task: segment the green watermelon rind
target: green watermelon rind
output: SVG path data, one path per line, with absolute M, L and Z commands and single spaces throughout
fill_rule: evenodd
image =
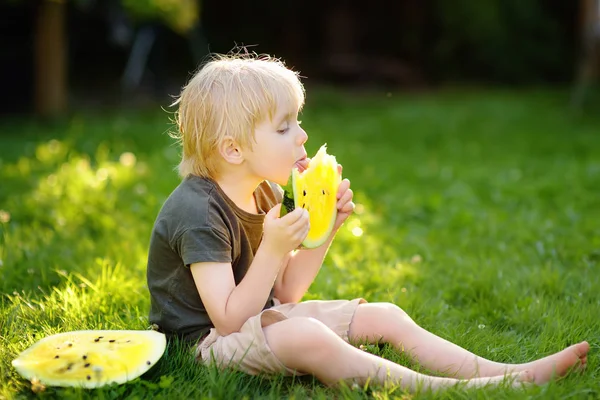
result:
M 38 341 L 19 354 L 17 358 L 12 361 L 12 365 L 21 376 L 30 381 L 36 379 L 46 386 L 71 387 L 79 387 L 89 389 L 98 388 L 106 385 L 126 383 L 142 375 L 154 366 L 162 356 L 166 348 L 166 338 L 164 334 L 153 330 L 79 330 L 60 333 L 48 336 Z M 144 362 L 121 376 L 100 380 L 96 379 L 83 381 L 75 379 L 52 379 L 44 376 L 44 371 L 36 371 L 33 365 L 29 362 L 25 362 L 27 356 L 44 343 L 58 339 L 63 336 L 89 335 L 108 336 L 112 334 L 125 335 L 130 335 L 135 338 L 141 335 L 148 337 L 155 343 L 151 348 L 151 352 L 144 358 Z
M 280 217 L 282 217 L 291 212 L 295 209 L 295 202 L 291 192 L 289 192 L 293 189 L 284 189 L 284 190 L 280 212 Z

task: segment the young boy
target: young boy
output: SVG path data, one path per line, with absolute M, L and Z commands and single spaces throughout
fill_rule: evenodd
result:
M 364 299 L 300 302 L 318 272 L 335 233 L 354 210 L 349 180 L 343 179 L 337 194 L 339 211 L 334 231 L 328 241 L 318 249 L 294 251 L 304 239 L 309 229 L 308 212 L 299 208 L 279 219 L 282 194 L 279 185 L 285 185 L 293 167 L 304 170 L 309 162 L 304 146 L 308 137 L 297 118 L 304 103 L 304 89 L 296 74 L 275 58 L 250 56 L 222 56 L 206 64 L 185 86 L 178 101 L 178 126 L 183 152 L 179 170 L 183 180 L 166 201 L 156 220 L 150 243 L 147 276 L 151 299 L 150 321 L 170 337 L 179 337 L 197 344 L 196 357 L 203 362 L 235 367 L 250 374 L 312 374 L 324 383 L 332 385 L 342 381 L 394 383 L 413 391 L 419 384 L 436 389 L 464 382 L 467 387 L 501 383 L 507 375 L 515 386 L 527 382 L 544 383 L 574 367 L 585 368 L 589 345 L 584 341 L 543 359 L 523 364 L 505 364 L 486 360 L 421 328 L 400 307 L 387 303 L 367 303 Z M 453 376 L 449 378 L 424 375 L 351 346 L 362 341 L 390 344 L 428 369 Z

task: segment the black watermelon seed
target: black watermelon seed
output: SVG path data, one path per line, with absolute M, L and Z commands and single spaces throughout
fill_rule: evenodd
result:
M 325 190 L 322 190 L 322 194 L 325 195 Z
M 87 359 L 87 355 L 83 355 L 82 359 L 83 357 L 83 360 L 86 360 Z
M 131 340 L 127 340 L 126 343 L 132 342 L 131 341 Z
M 86 368 L 90 366 L 90 363 L 85 363 L 87 364 L 84 364 L 85 369 Z
M 57 355 L 53 358 L 58 359 L 59 357 L 59 355 Z
M 70 343 L 69 342 L 68 347 L 72 347 L 73 345 L 74 344 Z
M 100 337 L 95 339 L 94 338 L 94 342 L 99 342 L 100 341 Z
M 110 343 L 113 343 L 117 340 L 111 339 L 113 340 L 109 340 Z
M 72 368 L 73 364 L 74 363 L 69 363 L 66 368 L 68 370 L 70 370 Z
M 305 203 L 303 203 L 302 206 L 302 208 L 305 208 Z
M 87 380 L 91 380 L 91 376 L 89 375 L 87 375 L 86 378 Z
M 146 362 L 147 365 L 151 365 L 151 362 L 149 361 Z
M 303 190 L 303 196 L 306 196 L 306 190 Z

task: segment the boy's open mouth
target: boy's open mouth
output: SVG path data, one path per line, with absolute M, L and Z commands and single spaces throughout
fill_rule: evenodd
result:
M 297 171 L 301 172 L 305 171 L 308 167 L 310 160 L 310 159 L 305 156 L 297 161 L 296 160 L 295 167 L 299 170 Z

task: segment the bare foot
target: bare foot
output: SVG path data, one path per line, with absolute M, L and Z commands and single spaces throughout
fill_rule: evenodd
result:
M 554 378 L 561 377 L 568 373 L 571 370 L 583 370 L 587 363 L 587 354 L 591 346 L 585 341 L 571 346 L 559 352 L 541 359 L 529 363 L 521 364 L 522 368 L 533 372 L 535 376 L 535 384 L 543 384 Z
M 485 377 L 475 378 L 465 381 L 467 387 L 482 387 L 490 385 L 498 385 L 502 383 L 506 380 L 513 387 L 520 387 L 527 384 L 531 384 L 535 379 L 535 374 L 527 370 L 523 370 L 523 371 L 508 373 L 505 375 L 501 375 L 490 377 Z

